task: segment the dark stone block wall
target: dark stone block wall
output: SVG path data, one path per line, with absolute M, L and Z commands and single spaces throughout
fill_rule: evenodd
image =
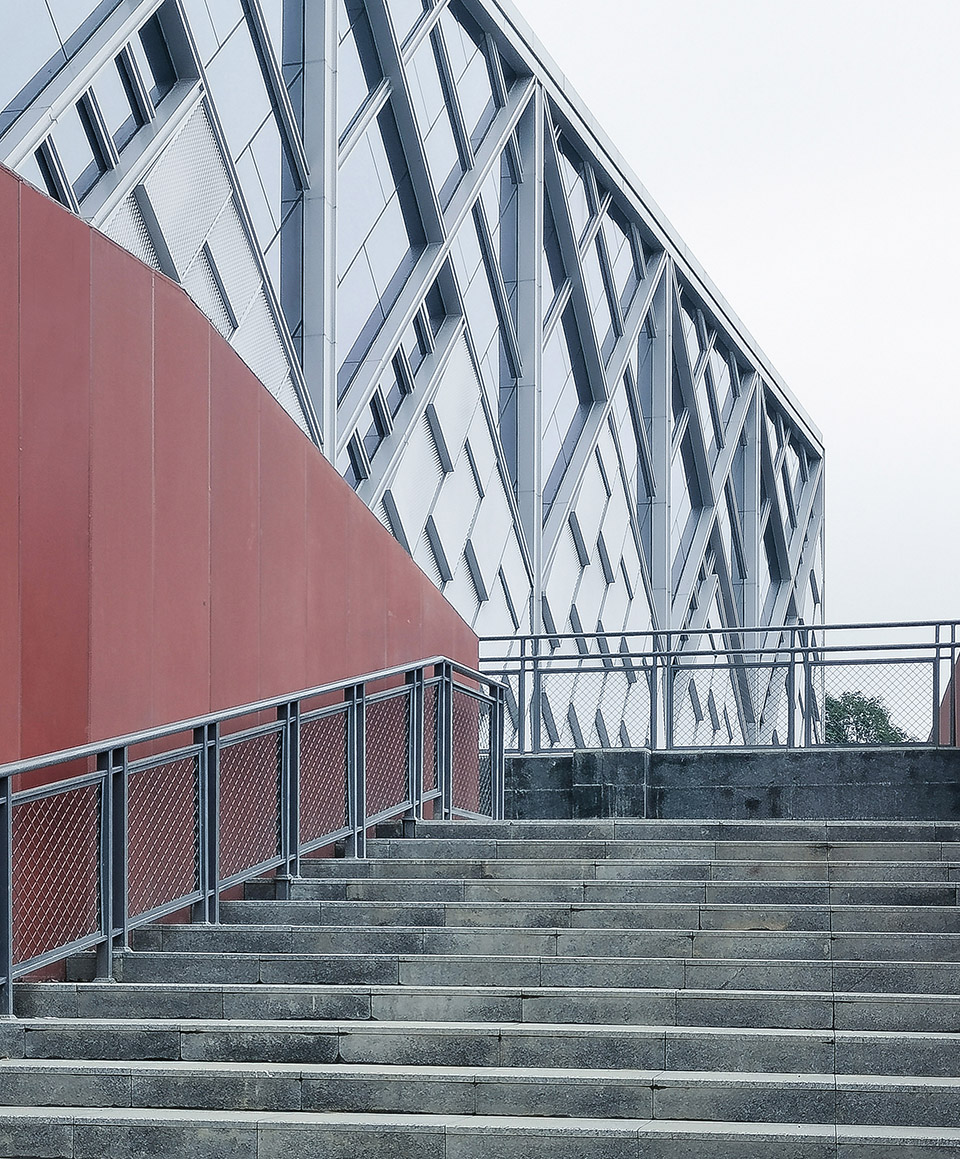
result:
M 881 820 L 893 817 L 906 820 L 960 820 L 960 749 L 825 749 L 785 750 L 650 752 L 643 750 L 596 750 L 507 758 L 506 816 L 527 819 L 622 817 L 678 819 L 711 817 L 716 819 Z

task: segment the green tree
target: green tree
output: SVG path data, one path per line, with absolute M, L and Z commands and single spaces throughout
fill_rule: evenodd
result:
M 894 744 L 906 742 L 912 739 L 906 732 L 891 722 L 889 710 L 880 697 L 866 696 L 859 691 L 848 691 L 835 698 L 828 694 L 825 701 L 825 741 L 829 744 Z

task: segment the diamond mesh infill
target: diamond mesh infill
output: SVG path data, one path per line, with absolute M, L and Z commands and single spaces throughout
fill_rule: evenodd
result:
M 24 963 L 100 930 L 100 854 L 101 786 L 87 784 L 14 805 L 12 816 L 13 856 L 13 963 Z

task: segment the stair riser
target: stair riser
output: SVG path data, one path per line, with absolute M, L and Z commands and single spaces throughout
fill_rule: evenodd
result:
M 299 880 L 288 886 L 290 900 L 419 903 L 440 902 L 534 904 L 538 903 L 595 904 L 700 904 L 945 906 L 954 907 L 960 904 L 960 885 L 944 883 L 898 884 L 757 883 L 719 883 L 708 881 L 661 882 L 656 880 L 622 883 L 603 881 L 536 882 L 355 879 L 342 881 L 326 880 Z M 272 882 L 259 882 L 246 886 L 247 900 L 274 901 L 277 886 Z
M 461 1115 L 562 1116 L 589 1118 L 814 1123 L 881 1125 L 891 1113 L 900 1126 L 960 1126 L 960 1104 L 955 1087 L 886 1087 L 880 1082 L 865 1090 L 837 1088 L 827 1079 L 775 1086 L 746 1081 L 713 1083 L 706 1079 L 690 1085 L 667 1077 L 521 1078 L 437 1074 L 397 1077 L 387 1072 L 361 1075 L 235 1074 L 214 1070 L 182 1076 L 102 1073 L 0 1073 L 0 1106 L 185 1108 L 277 1112 L 403 1113 L 412 1106 L 427 1108 L 434 1114 Z
M 220 912 L 223 923 L 272 925 L 491 927 L 503 924 L 525 928 L 770 931 L 960 933 L 960 910 L 956 906 L 922 907 L 897 906 L 881 907 L 784 906 L 751 904 L 703 905 L 656 902 L 652 900 L 629 903 L 514 903 L 505 911 L 502 903 L 309 901 L 249 901 L 224 903 Z
M 117 965 L 121 980 L 137 982 L 166 982 L 174 971 L 181 982 L 352 985 L 539 987 L 714 990 L 805 991 L 877 994 L 960 994 L 960 970 L 954 963 L 866 963 L 719 961 L 640 959 L 589 959 L 484 956 L 471 960 L 452 956 L 381 955 L 229 955 L 197 952 L 172 959 L 165 953 L 140 953 L 128 956 Z M 72 977 L 90 977 L 93 971 L 85 964 Z
M 511 858 L 446 858 L 434 860 L 425 858 L 331 859 L 305 859 L 300 865 L 305 881 L 356 878 L 372 880 L 410 879 L 530 882 L 544 879 L 575 881 L 633 881 L 639 879 L 659 879 L 668 881 L 767 882 L 912 882 L 945 884 L 960 883 L 960 864 L 947 861 L 858 860 L 854 861 L 780 861 L 765 859 L 672 858 L 659 860 L 641 859 L 625 860 L 586 858 L 530 860 L 519 856 Z
M 960 841 L 960 824 L 953 822 L 884 821 L 870 822 L 844 821 L 695 821 L 648 819 L 606 819 L 608 820 L 471 822 L 420 821 L 416 823 L 415 834 L 418 839 L 469 840 L 579 840 L 714 840 L 739 841 L 772 840 L 813 842 Z M 389 833 L 387 824 L 377 838 L 395 838 L 401 834 Z
M 931 961 L 960 965 L 960 934 L 826 933 L 710 930 L 689 932 L 669 930 L 567 929 L 479 929 L 468 927 L 441 928 L 301 926 L 293 928 L 254 926 L 164 926 L 136 932 L 133 942 L 135 949 L 183 953 L 216 952 L 223 954 L 270 952 L 280 954 L 367 954 L 502 956 L 642 958 L 731 958 L 761 961 L 875 961 L 894 962 Z
M 696 1124 L 623 1122 L 622 1126 L 551 1122 L 545 1126 L 504 1124 L 499 1126 L 482 1119 L 473 1124 L 351 1122 L 342 1124 L 258 1122 L 254 1115 L 242 1120 L 208 1122 L 206 1115 L 192 1116 L 183 1111 L 172 1123 L 110 1118 L 107 1113 L 81 1117 L 79 1112 L 24 1118 L 0 1114 L 0 1154 L 27 1159 L 87 1159 L 91 1156 L 150 1156 L 155 1159 L 323 1159 L 477 1159 L 531 1159 L 760 1159 L 944 1159 L 958 1143 L 946 1130 L 931 1130 L 918 1139 L 893 1130 L 868 1134 L 853 1127 L 840 1129 L 839 1142 L 833 1128 L 812 1126 L 739 1132 L 734 1124 L 713 1131 Z
M 17 1014 L 23 1018 L 123 1018 L 135 1010 L 141 1018 L 374 1020 L 383 1021 L 558 1023 L 636 1026 L 761 1027 L 793 1029 L 960 1033 L 960 999 L 868 996 L 833 997 L 827 994 L 686 993 L 682 991 L 529 991 L 497 989 L 432 990 L 296 987 L 259 984 L 247 987 L 186 986 L 176 987 L 129 984 L 92 987 L 49 984 L 17 985 Z
M 917 861 L 921 862 L 960 861 L 960 843 L 931 841 L 907 842 L 848 842 L 734 841 L 628 841 L 572 840 L 562 841 L 412 838 L 408 839 L 372 839 L 367 846 L 367 856 L 380 859 L 441 858 L 504 859 L 517 858 L 553 860 L 557 859 L 696 860 L 782 860 L 821 863 L 832 861 Z

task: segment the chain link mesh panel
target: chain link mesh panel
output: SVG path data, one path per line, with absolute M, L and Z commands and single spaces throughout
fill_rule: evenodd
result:
M 934 659 L 917 660 L 903 659 L 883 662 L 826 663 L 815 667 L 813 671 L 822 673 L 823 699 L 820 707 L 823 715 L 823 744 L 895 745 L 929 741 L 934 729 Z
M 100 858 L 101 786 L 86 785 L 15 805 L 12 814 L 13 848 L 13 962 L 24 962 L 100 930 Z
M 401 806 L 409 800 L 408 787 L 408 745 L 411 696 L 408 689 L 403 689 L 387 698 L 367 703 L 366 709 L 366 808 L 368 816 L 374 816 L 395 806 Z
M 453 693 L 452 794 L 453 809 L 492 815 L 492 773 L 490 736 L 491 708 L 489 703 L 456 688 Z
M 437 735 L 437 709 L 439 690 L 437 684 L 424 687 L 423 755 L 423 792 L 433 791 L 437 784 Z
M 760 731 L 766 737 L 765 744 L 785 744 L 788 733 L 788 706 L 785 694 L 785 670 L 781 665 L 747 666 L 719 659 L 712 666 L 707 658 L 699 655 L 694 662 L 680 663 L 668 673 L 673 685 L 673 744 L 677 747 L 720 747 L 745 744 L 745 738 L 741 718 L 741 704 L 746 719 L 753 720 L 753 704 L 763 704 Z
M 221 748 L 220 757 L 220 877 L 224 879 L 268 860 L 277 854 L 279 845 L 279 802 L 281 738 L 279 730 L 251 737 Z
M 130 773 L 128 781 L 128 907 L 130 916 L 134 917 L 165 903 L 187 896 L 198 888 L 200 852 L 199 761 L 197 756 L 191 756 Z
M 336 714 L 302 721 L 300 728 L 300 782 L 299 829 L 301 842 L 310 842 L 346 826 L 348 822 L 346 765 L 346 711 L 341 711 Z

